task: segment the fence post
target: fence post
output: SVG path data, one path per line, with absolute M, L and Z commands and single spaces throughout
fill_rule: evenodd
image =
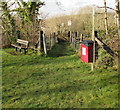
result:
M 77 37 L 77 33 L 76 31 L 74 36 Z
M 93 5 L 93 10 L 92 17 L 93 15 L 92 24 L 92 39 L 94 43 L 93 44 L 93 62 L 91 64 L 91 70 L 93 71 L 94 70 L 95 58 L 95 9 Z
M 16 31 L 16 38 L 19 39 L 20 39 L 20 31 L 18 31 L 20 30 Z
M 53 33 L 51 33 L 51 49 L 53 45 Z
M 95 59 L 95 63 L 98 58 L 98 44 L 96 40 L 95 42 L 95 57 L 94 55 Z M 95 37 L 98 38 L 98 33 L 99 32 L 95 31 Z
M 38 53 L 39 53 L 43 51 L 43 46 L 44 48 L 43 43 L 43 31 L 39 31 L 39 42 L 38 49 Z
M 51 50 L 51 32 L 49 35 L 49 46 Z
M 52 34 L 50 32 L 50 50 L 52 47 Z
M 59 42 L 58 41 L 57 37 L 56 36 L 56 32 L 55 35 L 55 43 Z
M 80 37 L 80 41 L 83 41 L 83 34 L 81 34 Z
M 70 34 L 70 43 L 72 43 L 72 32 L 70 31 L 69 30 Z
M 43 41 L 44 51 L 45 55 L 47 55 L 47 51 L 46 42 L 46 37 L 44 33 L 43 36 Z
M 53 34 L 54 44 L 55 46 L 56 40 L 56 33 L 55 32 Z

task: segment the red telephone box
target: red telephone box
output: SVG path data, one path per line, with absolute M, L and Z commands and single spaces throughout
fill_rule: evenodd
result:
M 81 60 L 84 62 L 88 63 L 93 62 L 93 46 L 94 42 L 91 40 L 84 40 L 81 44 Z

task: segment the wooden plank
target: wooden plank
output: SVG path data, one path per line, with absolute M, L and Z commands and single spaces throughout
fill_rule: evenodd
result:
M 29 42 L 25 40 L 17 39 L 17 43 L 24 44 L 24 45 L 28 45 Z
M 14 44 L 10 44 L 12 45 L 11 46 L 16 47 L 18 46 Z
M 100 41 L 100 38 L 99 40 L 96 36 L 95 39 L 100 46 L 103 47 L 104 43 Z

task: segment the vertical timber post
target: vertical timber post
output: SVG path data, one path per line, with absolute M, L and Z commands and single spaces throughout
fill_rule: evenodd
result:
M 51 32 L 49 35 L 49 46 L 51 50 Z
M 69 41 L 71 44 L 72 40 L 72 35 L 71 36 L 72 33 L 71 32 L 70 25 L 69 28 Z
M 91 68 L 92 72 L 94 69 L 95 57 L 95 9 L 93 5 L 93 15 L 92 28 L 92 39 L 94 43 L 93 44 L 93 62 L 91 64 Z
M 39 30 L 39 36 L 38 43 L 37 52 L 40 53 L 41 52 L 40 49 L 41 43 L 40 45 L 41 41 L 41 32 Z
M 45 55 L 47 55 L 47 51 L 46 42 L 46 37 L 44 33 L 43 36 L 43 41 L 44 51 Z
M 72 41 L 72 32 L 70 31 L 69 30 L 70 34 L 70 44 Z
M 83 34 L 81 34 L 80 37 L 80 41 L 83 41 Z
M 120 1 L 119 0 L 115 0 L 116 10 L 116 17 L 117 21 L 118 31 L 119 37 L 120 35 Z
M 51 33 L 51 49 L 53 45 L 53 33 Z
M 105 24 L 106 36 L 108 33 L 108 28 L 107 15 L 107 11 L 106 0 L 104 0 L 104 6 L 105 10 L 104 8 L 105 18 Z
M 54 39 L 54 46 L 56 42 L 56 34 L 55 31 L 53 35 Z
M 38 53 L 42 52 L 43 50 L 43 31 L 39 31 L 39 42 L 38 49 Z
M 52 48 L 52 33 L 50 33 L 50 48 Z
M 20 30 L 16 31 L 16 39 L 20 39 L 20 31 L 18 31 Z

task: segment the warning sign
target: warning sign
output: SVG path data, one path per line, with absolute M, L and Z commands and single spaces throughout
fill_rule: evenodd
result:
M 68 26 L 71 26 L 72 22 L 71 20 L 68 20 Z

